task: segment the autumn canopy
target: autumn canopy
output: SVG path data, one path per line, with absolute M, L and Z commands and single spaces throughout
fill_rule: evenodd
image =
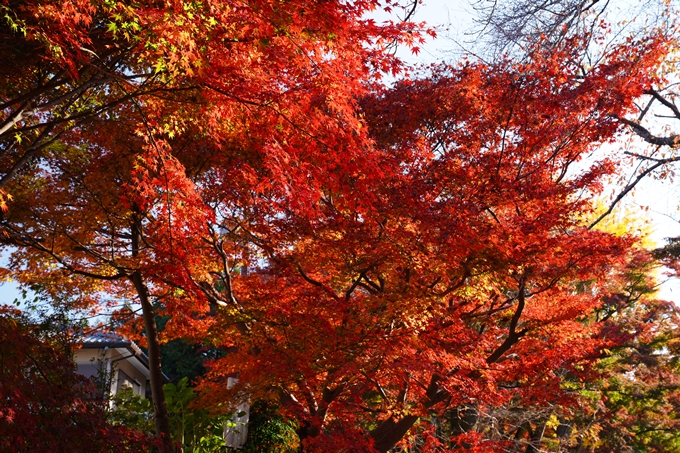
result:
M 433 451 L 504 451 L 512 445 L 530 445 L 549 420 L 573 416 L 582 390 L 597 377 L 597 361 L 650 331 L 633 320 L 623 322 L 622 292 L 651 260 L 634 235 L 613 233 L 594 223 L 604 184 L 620 170 L 619 162 L 595 152 L 620 136 L 641 95 L 663 81 L 656 71 L 670 48 L 670 36 L 658 30 L 609 45 L 598 61 L 586 64 L 582 55 L 607 32 L 573 33 L 551 46 L 538 40 L 524 59 L 502 58 L 490 63 L 471 58 L 455 64 L 437 64 L 413 74 L 390 50 L 395 46 L 416 48 L 431 30 L 409 21 L 379 23 L 371 17 L 378 7 L 401 11 L 401 5 L 374 1 L 225 1 L 1 0 L 0 5 L 0 140 L 1 238 L 11 256 L 5 274 L 79 310 L 98 310 L 128 302 L 115 316 L 119 330 L 145 344 L 149 352 L 156 433 L 172 451 L 161 373 L 159 344 L 179 337 L 223 351 L 200 382 L 199 405 L 216 413 L 230 411 L 242 401 L 267 401 L 296 426 L 302 452 L 387 452 L 397 446 Z M 499 411 L 540 411 L 550 406 L 563 408 L 514 425 L 480 428 L 484 416 Z M 160 335 L 156 316 L 170 318 Z M 238 385 L 227 389 L 227 377 L 238 377 Z M 558 424 L 547 425 L 559 440 Z

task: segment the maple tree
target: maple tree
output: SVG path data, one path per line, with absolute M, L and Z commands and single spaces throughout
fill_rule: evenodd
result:
M 35 325 L 17 310 L 3 305 L 0 309 L 0 356 L 2 363 L 0 376 L 0 449 L 19 452 L 44 451 L 67 452 L 113 451 L 136 452 L 149 451 L 155 442 L 144 434 L 123 426 L 112 426 L 107 421 L 107 412 L 101 400 L 91 397 L 91 382 L 76 373 L 72 355 L 72 339 L 46 325 Z
M 528 57 L 536 45 L 548 48 L 558 45 L 564 40 L 597 29 L 608 29 L 605 40 L 599 39 L 602 35 L 589 33 L 593 38 L 577 57 L 584 69 L 604 56 L 609 46 L 635 35 L 644 35 L 655 29 L 664 29 L 669 36 L 677 36 L 677 3 L 665 0 L 656 0 L 627 4 L 625 8 L 614 8 L 610 2 L 583 0 L 556 1 L 550 0 L 535 2 L 524 0 L 509 0 L 489 5 L 482 2 L 475 6 L 478 25 L 475 45 L 482 54 L 489 54 L 493 58 L 506 52 L 515 55 L 520 59 Z M 675 150 L 678 145 L 678 136 L 674 131 L 674 121 L 680 117 L 675 101 L 678 95 L 675 80 L 677 76 L 677 55 L 671 51 L 657 69 L 660 76 L 655 84 L 647 89 L 630 115 L 618 118 L 631 132 L 624 152 L 616 157 L 627 163 L 631 169 L 627 175 L 623 174 L 616 183 L 619 189 L 610 206 L 594 223 L 600 222 L 641 183 L 647 179 L 671 179 L 674 174 L 674 165 L 678 160 Z
M 0 163 L 0 184 L 2 208 L 11 195 L 3 190 L 13 177 L 37 162 L 43 151 L 60 140 L 69 139 L 80 125 L 98 116 L 104 116 L 118 105 L 161 89 L 165 84 L 159 82 L 159 75 L 137 64 L 134 49 L 141 45 L 130 40 L 117 40 L 105 30 L 107 22 L 114 24 L 127 9 L 113 2 L 70 1 L 64 2 L 23 2 L 6 0 L 0 3 L 0 32 L 3 42 L 0 52 L 1 69 L 0 74 L 0 148 L 2 152 Z M 128 24 L 133 28 L 137 25 L 134 20 Z
M 611 47 L 603 61 L 583 72 L 577 58 L 589 36 L 573 36 L 547 52 L 538 47 L 528 61 L 433 66 L 429 73 L 384 87 L 378 77 L 401 66 L 383 47 L 395 40 L 418 40 L 413 23 L 378 25 L 364 16 L 377 2 L 254 2 L 243 4 L 216 2 L 172 4 L 73 3 L 98 21 L 71 19 L 100 34 L 110 46 L 127 48 L 120 75 L 139 68 L 156 87 L 148 95 L 119 98 L 102 112 L 91 107 L 104 101 L 86 98 L 87 121 L 73 123 L 9 178 L 5 189 L 14 197 L 3 217 L 4 241 L 17 247 L 11 262 L 12 275 L 24 284 L 39 282 L 50 292 L 79 294 L 82 306 L 98 306 L 113 298 L 140 302 L 144 327 L 131 323 L 124 328 L 149 346 L 156 432 L 169 441 L 170 425 L 160 380 L 159 340 L 186 337 L 227 350 L 225 357 L 214 361 L 203 386 L 202 404 L 222 413 L 240 398 L 274 399 L 284 416 L 295 419 L 302 447 L 310 451 L 388 451 L 416 430 L 430 449 L 439 448 L 430 421 L 449 413 L 458 444 L 489 451 L 504 444 L 479 437 L 464 421 L 475 407 L 569 401 L 561 387 L 561 372 L 585 377 L 594 357 L 617 340 L 602 336 L 601 326 L 580 322 L 602 304 L 602 288 L 636 240 L 582 226 L 604 179 L 616 171 L 615 163 L 605 159 L 577 172 L 572 168 L 598 145 L 613 140 L 633 102 L 655 81 L 651 73 L 665 52 L 665 38 L 657 34 Z M 66 42 L 59 47 L 76 53 L 46 54 L 42 59 L 75 67 L 92 53 Z M 60 33 L 71 39 L 67 26 L 56 33 L 13 35 L 19 42 L 60 43 Z M 159 339 L 153 302 L 171 318 Z M 226 378 L 239 375 L 239 385 L 227 390 Z M 117 96 L 113 85 L 102 90 L 101 96 Z M 8 149 L 22 144 L 7 137 Z M 26 11 L 45 15 L 31 3 Z M 577 291 L 583 281 L 589 282 L 588 291 Z
M 0 188 L 13 187 L 2 198 L 26 196 L 12 207 L 33 205 L 33 213 L 14 208 L 6 224 L 7 243 L 37 248 L 43 258 L 25 263 L 23 282 L 40 280 L 58 290 L 83 293 L 83 305 L 94 304 L 102 292 L 136 298 L 142 305 L 151 369 L 157 433 L 169 439 L 169 424 L 164 400 L 152 299 L 172 295 L 173 289 L 196 285 L 178 268 L 200 258 L 204 243 L 182 235 L 205 232 L 206 221 L 213 215 L 196 194 L 192 170 L 217 167 L 235 158 L 264 159 L 270 185 L 286 181 L 292 174 L 279 164 L 302 152 L 302 138 L 313 140 L 317 148 L 306 147 L 303 160 L 312 161 L 336 142 L 348 139 L 360 146 L 367 136 L 359 133 L 360 121 L 353 116 L 355 101 L 367 82 L 382 73 L 399 70 L 400 62 L 381 48 L 397 41 L 414 43 L 420 38 L 415 25 L 408 23 L 379 25 L 363 16 L 380 5 L 377 1 L 337 2 L 185 2 L 129 4 L 105 0 L 62 2 L 3 2 L 3 32 L 10 44 L 3 48 L 3 60 L 19 62 L 22 54 L 32 55 L 26 62 L 4 66 L 2 142 L 6 162 Z M 167 307 L 192 312 L 192 304 L 202 307 L 205 301 L 183 297 L 166 297 Z M 193 147 L 184 163 L 174 153 L 172 139 L 180 134 Z M 68 274 L 47 276 L 44 258 L 55 259 Z M 64 217 L 75 213 L 78 221 L 64 226 Z M 201 150 L 201 136 L 211 137 Z M 296 130 L 296 138 L 285 141 Z
M 654 275 L 658 265 L 644 248 L 638 246 L 629 251 L 628 263 L 617 270 L 619 274 L 600 289 L 604 301 L 588 318 L 582 318 L 581 322 L 600 325 L 599 337 L 612 339 L 610 348 L 603 348 L 588 376 L 584 375 L 582 368 L 575 373 L 564 370 L 558 375 L 562 390 L 572 402 L 556 404 L 509 399 L 505 404 L 466 408 L 468 427 L 485 438 L 503 442 L 507 451 L 613 452 L 634 449 L 638 451 L 677 451 L 677 355 L 675 351 L 677 340 L 678 310 L 672 303 L 656 300 Z M 449 442 L 456 426 L 457 414 L 444 414 L 438 419 L 435 434 L 440 443 Z M 612 225 L 610 219 L 604 226 L 606 230 L 623 234 L 632 226 L 628 220 Z M 425 439 L 416 433 L 409 437 L 409 443 L 417 450 Z M 589 282 L 580 282 L 580 292 L 589 289 Z
M 530 402 L 565 401 L 558 375 L 584 367 L 614 340 L 602 336 L 600 326 L 578 322 L 603 302 L 598 287 L 608 280 L 632 241 L 581 226 L 582 218 L 594 208 L 587 197 L 597 194 L 603 177 L 616 171 L 612 161 L 599 161 L 579 175 L 567 177 L 571 166 L 600 143 L 611 140 L 620 126 L 617 121 L 646 87 L 649 68 L 664 53 L 655 41 L 618 47 L 608 60 L 581 79 L 572 52 L 578 52 L 578 42 L 571 41 L 557 52 L 537 53 L 531 63 L 487 65 L 472 62 L 459 68 L 438 66 L 429 77 L 401 82 L 364 99 L 361 107 L 381 154 L 370 175 L 356 175 L 343 190 L 325 188 L 311 215 L 297 214 L 294 198 L 278 216 L 261 216 L 265 210 L 249 199 L 221 226 L 232 243 L 244 242 L 259 252 L 265 265 L 224 285 L 232 308 L 218 312 L 214 333 L 233 351 L 213 364 L 204 403 L 242 396 L 278 398 L 284 412 L 298 421 L 303 445 L 312 452 L 342 449 L 389 451 L 416 425 L 427 432 L 427 418 L 458 408 L 502 404 L 513 398 Z M 482 443 L 483 452 L 495 447 L 471 432 L 461 432 L 464 444 Z M 222 380 L 231 373 L 238 373 L 242 385 L 228 392 Z M 574 291 L 579 281 L 591 281 L 591 291 Z M 380 178 L 368 192 L 362 189 L 370 178 Z M 278 202 L 279 194 L 268 196 L 268 203 Z M 253 212 L 246 223 L 241 213 Z M 429 448 L 437 448 L 431 435 Z

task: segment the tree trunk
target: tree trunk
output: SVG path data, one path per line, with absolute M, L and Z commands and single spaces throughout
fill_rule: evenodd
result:
M 572 428 L 565 418 L 560 417 L 560 423 L 556 430 L 556 432 L 560 445 L 560 446 L 568 444 L 571 436 Z
M 150 381 L 154 414 L 155 431 L 162 443 L 161 452 L 174 452 L 170 427 L 170 423 L 163 386 L 163 377 L 161 363 L 160 347 L 157 327 L 148 289 L 144 282 L 141 271 L 137 270 L 130 276 L 140 300 L 145 328 L 149 363 Z M 132 227 L 132 256 L 138 256 L 141 239 L 141 223 L 135 211 Z
M 469 405 L 464 405 L 452 410 L 449 414 L 449 421 L 452 436 L 458 436 L 472 430 L 477 423 L 479 418 L 479 414 L 475 406 Z
M 417 421 L 419 417 L 412 415 L 407 415 L 397 421 L 390 419 L 381 422 L 379 426 L 370 433 L 375 442 L 374 447 L 379 453 L 385 453 L 393 447 L 403 438 L 413 425 Z
M 382 421 L 375 429 L 370 432 L 370 436 L 374 439 L 374 448 L 381 453 L 385 453 L 394 447 L 406 434 L 417 421 L 420 417 L 413 415 L 407 415 L 398 420 L 392 418 Z M 424 407 L 428 409 L 448 398 L 448 393 L 437 384 L 441 380 L 437 375 L 433 375 L 426 391 L 426 399 L 423 403 Z
M 160 356 L 160 347 L 154 313 L 146 286 L 143 282 L 142 276 L 140 272 L 136 271 L 131 277 L 140 299 L 141 303 L 146 337 L 149 362 L 150 382 L 154 414 L 155 433 L 161 438 L 163 445 L 162 451 L 174 451 L 172 444 L 169 417 L 167 409 L 163 386 L 163 377 Z

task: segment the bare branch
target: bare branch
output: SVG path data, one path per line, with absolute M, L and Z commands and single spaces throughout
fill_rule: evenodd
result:
M 680 156 L 674 158 L 658 160 L 650 158 L 646 158 L 649 160 L 656 160 L 656 163 L 646 169 L 637 176 L 634 181 L 627 185 L 612 202 L 606 212 L 601 215 L 593 222 L 588 226 L 588 230 L 594 227 L 608 215 L 612 212 L 616 205 L 645 177 L 661 166 L 674 162 L 680 161 Z
M 659 146 L 668 146 L 672 148 L 680 146 L 680 135 L 674 135 L 663 137 L 653 135 L 648 129 L 636 122 L 625 118 L 616 117 L 619 121 L 631 127 L 638 136 L 648 143 Z

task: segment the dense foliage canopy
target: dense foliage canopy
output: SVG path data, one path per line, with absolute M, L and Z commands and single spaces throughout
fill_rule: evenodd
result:
M 38 284 L 62 300 L 65 295 L 87 310 L 124 300 L 134 303 L 116 314 L 120 330 L 145 343 L 149 352 L 155 428 L 167 451 L 175 448 L 162 382 L 159 343 L 181 337 L 224 352 L 209 363 L 195 405 L 226 414 L 244 400 L 259 400 L 293 422 L 303 451 L 386 451 L 409 444 L 424 451 L 502 451 L 507 448 L 538 448 L 545 436 L 571 449 L 568 430 L 586 438 L 598 404 L 618 415 L 607 423 L 635 433 L 642 416 L 622 416 L 612 395 L 625 387 L 660 394 L 659 405 L 673 406 L 675 395 L 645 370 L 671 370 L 675 359 L 654 357 L 657 347 L 647 348 L 648 368 L 626 369 L 633 348 L 662 342 L 674 355 L 672 308 L 629 289 L 650 258 L 634 235 L 613 233 L 593 223 L 603 184 L 618 171 L 618 163 L 595 152 L 615 140 L 635 110 L 634 102 L 662 80 L 656 71 L 669 50 L 671 37 L 658 30 L 608 46 L 599 61 L 586 65 L 583 51 L 607 32 L 577 32 L 547 46 L 537 39 L 520 62 L 505 57 L 490 63 L 470 59 L 454 65 L 438 64 L 409 76 L 389 49 L 396 44 L 415 46 L 427 30 L 408 22 L 378 24 L 366 14 L 382 6 L 378 1 L 117 2 L 109 0 L 56 2 L 2 0 L 0 63 L 0 187 L 3 191 L 2 241 L 13 247 L 7 273 L 24 284 Z M 603 373 L 598 359 L 620 357 L 616 366 Z M 161 334 L 155 324 L 158 314 L 170 318 Z M 227 378 L 237 376 L 239 384 L 227 389 Z M 637 315 L 654 321 L 651 331 Z

